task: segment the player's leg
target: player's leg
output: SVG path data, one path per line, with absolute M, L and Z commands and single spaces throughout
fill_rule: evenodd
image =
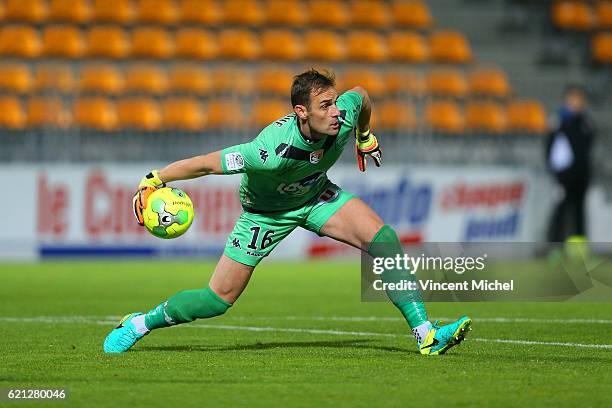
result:
M 152 330 L 190 322 L 196 319 L 211 318 L 224 314 L 237 299 L 246 287 L 253 272 L 254 266 L 242 264 L 227 257 L 222 256 L 215 269 L 208 286 L 204 288 L 181 291 L 145 314 L 139 313 L 133 313 L 124 317 L 116 328 L 105 338 L 104 347 L 104 352 L 125 352 Z
M 104 343 L 104 351 L 109 352 L 125 352 L 151 330 L 189 322 L 198 319 L 215 317 L 224 314 L 232 305 L 244 290 L 257 264 L 275 248 L 277 244 L 298 225 L 298 219 L 290 215 L 286 217 L 269 217 L 262 215 L 242 213 L 227 241 L 224 254 L 218 263 L 207 287 L 199 289 L 181 291 L 145 314 L 133 313 L 124 317 L 118 326 L 107 337 Z
M 305 227 L 321 235 L 327 236 L 366 251 L 374 257 L 389 257 L 393 258 L 398 254 L 403 254 L 403 248 L 393 228 L 384 224 L 378 215 L 365 203 L 361 200 L 353 197 L 336 186 L 331 186 L 330 190 L 335 194 L 324 193 L 310 213 Z M 452 324 L 440 328 L 435 324 L 430 323 L 419 291 L 387 291 L 390 299 L 406 319 L 416 338 L 422 353 L 427 354 L 442 354 L 449 348 L 461 341 L 465 332 L 469 327 L 472 321 L 468 318 L 463 318 Z M 403 279 L 414 279 L 413 275 L 403 270 L 392 270 L 384 273 L 382 279 L 391 282 L 399 281 Z

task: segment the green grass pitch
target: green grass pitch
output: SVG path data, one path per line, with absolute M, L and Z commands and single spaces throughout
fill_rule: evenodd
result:
M 441 357 L 420 356 L 407 326 L 390 303 L 361 303 L 359 265 L 339 262 L 278 263 L 263 261 L 242 298 L 222 317 L 154 332 L 138 343 L 132 351 L 121 355 L 105 355 L 102 351 L 103 339 L 125 313 L 151 308 L 179 290 L 206 285 L 214 264 L 209 262 L 131 261 L 0 264 L 0 388 L 68 388 L 69 400 L 52 406 L 106 406 L 110 407 L 161 406 L 210 407 L 331 406 L 338 407 L 407 406 L 496 406 L 608 406 L 612 405 L 612 323 L 610 303 L 429 303 L 429 316 L 454 318 L 467 313 L 475 319 L 468 341 Z M 29 406 L 27 402 L 11 406 Z

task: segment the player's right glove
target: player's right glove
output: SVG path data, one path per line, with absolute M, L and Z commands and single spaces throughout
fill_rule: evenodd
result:
M 157 189 L 166 185 L 160 178 L 157 170 L 153 170 L 141 179 L 138 189 L 133 198 L 133 204 L 134 214 L 138 222 L 141 226 L 144 225 L 144 221 L 143 212 L 146 207 L 149 195 Z
M 359 171 L 364 172 L 367 164 L 366 159 L 368 156 L 372 158 L 377 167 L 381 167 L 382 152 L 375 136 L 370 129 L 364 132 L 359 132 L 357 129 L 356 142 L 356 149 Z

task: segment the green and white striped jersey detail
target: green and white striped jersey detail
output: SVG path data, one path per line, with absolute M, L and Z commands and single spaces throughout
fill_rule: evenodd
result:
M 313 143 L 304 139 L 299 130 L 296 117 L 293 113 L 283 117 L 264 128 L 253 141 L 223 149 L 221 156 L 222 166 L 224 174 L 243 173 L 240 188 L 240 199 L 245 210 L 256 212 L 273 212 L 299 208 L 317 195 L 328 181 L 327 170 L 337 161 L 348 141 L 354 139 L 354 132 L 362 104 L 362 97 L 358 92 L 349 91 L 339 96 L 337 106 L 341 113 L 339 133 L 335 136 L 330 136 Z

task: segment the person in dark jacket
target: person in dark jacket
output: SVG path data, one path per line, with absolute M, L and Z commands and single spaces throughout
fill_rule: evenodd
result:
M 587 100 L 587 93 L 580 85 L 568 85 L 563 93 L 564 103 L 559 112 L 559 121 L 549 134 L 546 141 L 546 159 L 548 169 L 562 188 L 564 193 L 563 197 L 557 204 L 550 221 L 548 236 L 549 242 L 564 242 L 570 237 L 582 237 L 586 240 L 585 217 L 585 198 L 591 178 L 591 151 L 595 136 L 595 130 L 590 117 L 586 114 Z

